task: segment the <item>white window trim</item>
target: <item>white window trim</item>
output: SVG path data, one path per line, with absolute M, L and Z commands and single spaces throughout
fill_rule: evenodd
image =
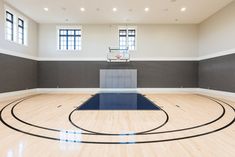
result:
M 6 5 L 4 5 L 4 30 L 5 40 L 9 42 L 14 43 L 18 45 L 24 46 L 28 46 L 28 19 L 22 15 L 18 12 Z M 7 26 L 6 19 L 6 11 L 11 12 L 9 13 L 13 14 L 13 42 L 12 40 L 8 40 L 6 36 L 6 30 Z M 22 19 L 24 22 L 24 44 L 20 44 L 19 42 L 18 33 L 18 18 Z
M 137 39 L 138 33 L 137 26 L 119 26 L 118 29 L 118 38 L 119 38 L 119 31 L 120 29 L 124 29 L 128 30 L 131 29 L 135 29 L 136 33 L 135 31 L 135 49 L 133 50 L 129 50 L 129 52 L 133 52 L 137 51 Z M 120 42 L 119 39 L 118 39 L 118 42 Z M 119 43 L 118 43 L 119 45 L 121 44 Z
M 82 26 L 80 25 L 59 25 L 61 26 L 56 26 L 56 35 L 57 41 L 56 50 L 60 52 L 78 52 L 82 51 L 82 37 L 83 39 L 82 30 Z M 60 36 L 59 32 L 60 34 L 60 29 L 80 29 L 81 31 L 81 49 L 79 50 L 60 50 L 59 47 L 59 39 L 60 41 L 59 34 Z

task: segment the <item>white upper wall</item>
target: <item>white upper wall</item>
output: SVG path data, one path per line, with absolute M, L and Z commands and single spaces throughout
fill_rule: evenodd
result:
M 38 50 L 38 27 L 37 23 L 32 20 L 21 13 L 22 12 L 16 11 L 18 12 L 22 15 L 26 17 L 28 21 L 28 45 L 26 46 L 22 45 L 6 40 L 5 39 L 5 11 L 4 4 L 3 0 L 0 0 L 0 52 L 3 53 L 11 53 L 18 56 L 37 56 Z M 13 9 L 15 10 L 14 7 Z
M 207 56 L 215 54 L 219 54 L 224 51 L 235 51 L 235 2 L 233 2 L 227 6 L 205 21 L 199 25 L 199 55 L 200 57 Z
M 137 50 L 132 52 L 131 51 L 131 55 L 132 59 L 141 60 L 168 59 L 188 59 L 192 58 L 197 57 L 198 33 L 198 29 L 197 25 L 142 25 L 134 25 L 137 26 Z M 43 59 L 59 59 L 90 60 L 105 60 L 108 52 L 108 47 L 119 47 L 118 26 L 120 25 L 82 25 L 82 51 L 57 51 L 57 31 L 56 27 L 61 25 L 51 24 L 40 24 L 39 29 L 39 57 Z

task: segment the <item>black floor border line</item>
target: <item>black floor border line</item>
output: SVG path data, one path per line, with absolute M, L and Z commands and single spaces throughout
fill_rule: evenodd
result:
M 10 103 L 3 108 L 1 109 L 0 114 L 0 119 L 3 124 L 12 129 L 19 132 L 29 135 L 42 138 L 54 140 L 67 142 L 78 143 L 95 144 L 137 144 L 152 143 L 167 142 L 181 140 L 186 139 L 193 138 L 206 135 L 220 131 L 228 127 L 234 123 L 235 121 L 235 114 L 233 120 L 224 126 L 215 130 L 213 130 L 209 132 L 199 134 L 188 136 L 176 138 L 170 139 L 159 140 L 147 141 L 128 142 L 100 142 L 84 141 L 80 141 L 68 140 L 56 138 L 39 135 L 35 134 L 20 130 L 20 129 L 15 128 L 12 126 L 6 123 L 2 117 L 2 113 L 4 109 L 13 103 L 15 103 L 13 102 L 11 103 Z M 231 108 L 234 112 L 235 113 L 235 108 L 228 103 L 224 103 L 227 105 Z

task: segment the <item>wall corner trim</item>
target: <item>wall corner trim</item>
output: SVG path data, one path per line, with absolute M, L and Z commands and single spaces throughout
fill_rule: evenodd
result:
M 235 54 L 235 47 L 234 49 L 230 49 L 228 50 L 222 51 L 207 55 L 196 57 L 165 57 L 147 58 L 132 58 L 131 61 L 199 61 L 214 58 L 232 54 Z M 44 57 L 34 56 L 26 54 L 24 54 L 14 51 L 3 49 L 0 48 L 0 53 L 12 56 L 14 56 L 22 58 L 29 59 L 37 61 L 106 61 L 106 58 L 67 58 L 61 58 L 55 57 L 57 58 Z
M 226 50 L 224 51 L 216 52 L 212 54 L 202 56 L 198 58 L 199 61 L 213 58 L 224 56 L 232 54 L 235 54 L 235 48 L 233 49 Z

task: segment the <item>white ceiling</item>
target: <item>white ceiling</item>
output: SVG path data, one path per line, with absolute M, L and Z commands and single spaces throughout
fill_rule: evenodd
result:
M 66 21 L 69 23 L 82 23 L 80 24 L 89 23 L 95 24 L 110 23 L 144 23 L 153 24 L 158 23 L 162 24 L 181 23 L 199 23 L 215 13 L 222 8 L 234 0 L 4 0 L 8 3 L 19 10 L 39 23 L 65 23 Z M 186 12 L 182 12 L 179 10 L 183 7 L 187 8 Z M 83 7 L 87 10 L 85 12 L 81 12 L 79 8 Z M 111 8 L 115 7 L 119 10 L 117 12 L 113 12 Z M 149 7 L 149 12 L 145 12 L 144 9 L 145 7 Z M 48 12 L 44 11 L 45 6 L 49 8 Z

